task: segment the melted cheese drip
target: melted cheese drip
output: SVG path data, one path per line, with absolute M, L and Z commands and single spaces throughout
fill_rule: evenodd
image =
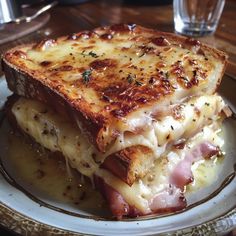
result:
M 18 124 L 26 133 L 31 135 L 36 141 L 44 147 L 54 152 L 57 151 L 61 152 L 65 157 L 69 159 L 72 167 L 76 167 L 81 173 L 87 176 L 91 176 L 95 172 L 98 167 L 97 163 L 93 160 L 92 155 L 94 149 L 80 133 L 79 129 L 75 128 L 66 120 L 59 116 L 51 109 L 50 109 L 43 104 L 35 101 L 21 98 L 17 103 L 13 106 L 12 111 L 16 118 Z
M 76 129 L 66 120 L 62 117 L 58 116 L 55 112 L 43 104 L 35 101 L 20 98 L 13 106 L 12 111 L 16 118 L 17 122 L 21 128 L 35 139 L 38 143 L 52 151 L 60 151 L 69 161 L 72 167 L 76 168 L 80 172 L 85 175 L 90 177 L 95 174 L 103 178 L 105 182 L 121 193 L 127 202 L 130 203 L 143 212 L 150 213 L 149 204 L 153 197 L 169 185 L 169 176 L 174 167 L 183 159 L 187 150 L 189 150 L 199 143 L 205 141 L 209 141 L 213 144 L 220 147 L 223 145 L 223 141 L 217 136 L 218 131 L 215 131 L 217 128 L 216 122 L 209 126 L 204 127 L 201 131 L 188 141 L 185 149 L 179 150 L 175 149 L 165 153 L 165 149 L 163 145 L 162 150 L 158 148 L 159 152 L 162 153 L 162 158 L 158 158 L 148 174 L 142 179 L 137 180 L 131 187 L 105 170 L 99 168 L 99 163 L 96 163 L 93 157 L 96 151 L 83 136 L 78 129 Z M 154 149 L 156 135 L 154 130 L 136 138 L 133 136 L 128 140 L 124 136 L 123 146 L 119 147 L 123 149 L 127 145 L 133 145 L 140 142 L 141 144 L 154 142 L 149 146 Z M 170 130 L 170 118 L 166 118 L 169 125 L 163 126 Z M 187 106 L 186 115 L 190 115 L 189 110 L 192 105 Z M 215 101 L 222 101 L 219 96 L 215 96 Z M 197 103 L 202 104 L 204 100 L 202 97 Z M 206 97 L 208 103 L 212 100 L 207 95 Z M 211 110 L 207 104 L 206 111 L 210 112 Z M 188 124 L 193 128 L 192 121 Z
M 96 174 L 103 178 L 105 182 L 111 186 L 119 192 L 124 197 L 126 201 L 132 205 L 135 205 L 136 208 L 147 214 L 151 212 L 149 205 L 153 198 L 155 196 L 162 191 L 169 187 L 169 178 L 172 172 L 179 162 L 184 159 L 186 152 L 190 151 L 193 147 L 202 142 L 208 141 L 217 146 L 222 147 L 224 142 L 218 135 L 219 130 L 215 130 L 214 124 L 203 128 L 203 130 L 188 141 L 185 148 L 180 150 L 174 149 L 162 155 L 162 158 L 159 158 L 146 176 L 142 179 L 140 179 L 134 183 L 131 187 L 126 184 L 117 178 L 107 171 L 102 169 L 99 169 Z
M 143 145 L 148 147 L 152 150 L 154 154 L 154 158 L 157 159 L 165 150 L 166 145 L 171 142 L 177 141 L 181 138 L 186 138 L 190 137 L 200 130 L 204 125 L 209 124 L 215 121 L 219 118 L 219 114 L 225 105 L 221 97 L 216 95 L 207 95 L 191 99 L 187 102 L 181 104 L 182 107 L 180 112 L 181 118 L 176 120 L 171 114 L 167 115 L 160 120 L 155 120 L 149 115 L 147 119 L 152 120 L 150 125 L 140 134 L 129 134 L 124 133 L 120 135 L 115 142 L 115 144 L 109 149 L 105 155 L 106 156 L 130 146 L 139 145 Z M 135 117 L 133 122 L 135 124 Z M 131 119 L 129 123 L 132 123 Z
M 183 104 L 183 108 L 181 112 L 183 118 L 176 120 L 170 115 L 165 117 L 160 121 L 152 121 L 152 127 L 139 134 L 127 133 L 120 135 L 108 151 L 104 154 L 99 153 L 88 141 L 83 135 L 78 128 L 73 127 L 69 121 L 59 116 L 56 112 L 45 105 L 37 101 L 20 98 L 13 106 L 12 111 L 15 116 L 18 123 L 23 130 L 34 138 L 38 143 L 52 151 L 61 151 L 65 157 L 69 158 L 72 166 L 77 168 L 81 173 L 87 176 L 92 176 L 107 156 L 128 147 L 139 145 L 148 146 L 153 152 L 153 159 L 158 159 L 164 152 L 168 143 L 179 140 L 181 138 L 190 136 L 196 133 L 204 124 L 211 123 L 218 119 L 218 114 L 224 106 L 221 96 L 206 96 L 208 95 L 197 98 L 193 98 Z M 196 112 L 197 109 L 201 113 Z

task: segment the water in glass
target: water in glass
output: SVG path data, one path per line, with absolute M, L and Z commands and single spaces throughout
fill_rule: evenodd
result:
M 225 2 L 225 0 L 174 0 L 173 4 L 174 10 L 174 19 L 175 29 L 177 33 L 183 34 L 191 36 L 199 36 L 208 35 L 214 33 L 218 24 Z

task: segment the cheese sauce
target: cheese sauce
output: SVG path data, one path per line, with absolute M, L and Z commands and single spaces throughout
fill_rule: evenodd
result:
M 74 209 L 78 209 L 87 213 L 98 215 L 109 216 L 109 211 L 102 196 L 92 187 L 89 181 L 85 177 L 81 177 L 78 173 L 72 169 L 70 169 L 72 176 L 68 173 L 64 158 L 58 153 L 50 153 L 38 145 L 30 143 L 28 139 L 19 134 L 14 132 L 5 119 L 0 129 L 0 138 L 1 160 L 4 167 L 9 175 L 24 189 L 28 192 L 41 200 L 46 199 L 54 203 L 59 203 L 67 208 Z
M 137 145 L 143 145 L 148 147 L 152 150 L 154 159 L 159 158 L 164 151 L 167 144 L 182 138 L 187 138 L 198 132 L 203 126 L 215 121 L 219 118 L 218 114 L 224 106 L 224 102 L 220 96 L 203 96 L 199 98 L 192 98 L 187 102 L 182 104 L 181 110 L 177 113 L 181 115 L 181 119 L 176 119 L 170 114 L 166 115 L 162 120 L 153 121 L 152 127 L 139 134 L 120 135 L 108 151 L 102 156 L 86 139 L 81 133 L 79 129 L 75 129 L 71 124 L 71 122 L 58 115 L 54 110 L 44 104 L 33 100 L 21 98 L 14 104 L 12 111 L 19 125 L 24 131 L 35 139 L 39 143 L 43 146 L 52 151 L 57 151 L 62 152 L 64 156 L 70 160 L 72 167 L 76 168 L 83 174 L 90 177 L 94 174 L 106 157 L 125 148 Z M 96 154 L 96 160 L 92 157 Z
M 194 177 L 194 181 L 188 185 L 187 184 L 186 191 L 189 193 L 195 192 L 205 186 L 207 186 L 214 182 L 214 181 L 217 177 L 216 173 L 219 173 L 221 165 L 224 159 L 223 157 L 218 157 L 220 158 L 215 158 L 214 160 L 210 159 L 208 160 L 203 160 L 193 164 L 192 169 Z
M 22 138 L 22 135 L 14 133 L 6 120 L 1 128 L 0 147 L 3 152 L 3 164 L 7 171 L 13 179 L 29 192 L 34 195 L 39 196 L 46 196 L 54 202 L 61 202 L 67 206 L 73 207 L 89 213 L 103 215 L 108 215 L 108 210 L 104 200 L 100 194 L 92 188 L 90 182 L 84 179 L 75 171 L 74 172 L 71 168 L 72 176 L 69 175 L 65 162 L 60 154 L 54 153 L 49 154 L 47 151 L 34 144 L 30 144 L 26 138 Z M 193 183 L 186 188 L 186 194 L 194 193 L 200 189 L 209 185 L 213 182 L 220 167 L 221 159 L 218 159 L 196 162 L 192 168 L 195 179 Z
M 202 129 L 190 139 L 186 143 L 185 148 L 178 150 L 174 148 L 170 150 L 166 150 L 166 154 L 162 153 L 160 160 L 166 156 L 168 160 L 167 162 L 156 163 L 150 167 L 149 173 L 143 178 L 136 180 L 132 186 L 129 186 L 106 170 L 99 168 L 99 164 L 92 157 L 96 154 L 94 149 L 84 137 L 78 129 L 74 129 L 70 122 L 60 116 L 52 109 L 41 103 L 31 100 L 21 98 L 12 106 L 12 111 L 19 126 L 28 134 L 36 140 L 40 144 L 53 152 L 58 151 L 62 153 L 71 166 L 90 178 L 94 174 L 101 177 L 107 184 L 111 186 L 124 197 L 128 204 L 132 204 L 138 209 L 146 214 L 150 213 L 150 203 L 154 197 L 168 187 L 170 183 L 171 173 L 174 169 L 185 157 L 186 153 L 190 152 L 193 147 L 198 145 L 203 142 L 208 141 L 218 147 L 222 147 L 223 143 L 222 139 L 218 137 L 218 124 L 213 121 L 217 119 L 217 115 L 213 120 L 215 109 L 209 109 L 213 111 L 202 116 L 212 118 L 213 124 L 206 126 Z M 205 104 L 208 97 L 198 98 L 203 106 L 209 108 Z M 200 116 L 196 118 L 195 122 L 192 122 L 193 117 L 189 123 L 198 123 L 197 119 L 201 121 L 197 128 L 205 119 Z M 218 96 L 212 96 L 212 101 L 217 101 L 221 104 L 222 99 Z M 157 140 L 153 131 L 153 136 L 151 136 L 149 131 L 147 140 Z M 158 173 L 154 178 L 151 184 L 149 180 L 149 174 Z M 190 108 L 185 112 L 190 114 L 189 110 L 195 109 L 190 105 L 185 105 Z M 145 139 L 146 135 L 142 134 L 141 140 Z M 178 130 L 174 124 L 173 131 Z M 218 107 L 217 102 L 212 107 Z M 126 140 L 125 145 L 130 143 Z M 198 104 L 193 100 L 193 104 Z M 212 102 L 210 98 L 207 102 Z M 171 129 L 169 125 L 166 129 Z M 212 117 L 209 117 L 209 114 L 213 115 Z M 157 125 L 161 126 L 158 121 Z M 201 109 L 203 114 L 204 109 Z M 104 160 L 104 157 L 99 160 Z M 210 110 L 205 108 L 206 111 Z

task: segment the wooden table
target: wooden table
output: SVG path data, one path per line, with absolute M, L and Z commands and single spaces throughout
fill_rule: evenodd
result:
M 37 31 L 15 41 L 0 45 L 0 53 L 15 45 L 34 41 L 38 41 L 46 37 L 56 37 L 62 35 L 87 29 L 92 29 L 99 26 L 113 24 L 123 22 L 128 23 L 133 22 L 148 27 L 154 28 L 159 30 L 173 32 L 174 30 L 172 4 L 163 5 L 159 5 L 136 3 L 138 1 L 132 0 L 94 0 L 83 4 L 70 6 L 56 6 L 51 12 L 51 19 L 44 27 Z M 235 18 L 236 10 L 236 0 L 226 0 L 226 4 L 216 33 L 212 36 L 200 38 L 200 40 L 220 49 L 228 53 L 229 57 L 229 63 L 227 69 L 227 73 L 236 75 L 236 22 Z M 163 3 L 163 0 L 156 0 L 156 2 Z
M 92 29 L 99 26 L 113 24 L 122 22 L 129 23 L 131 22 L 164 31 L 174 32 L 172 4 L 163 5 L 143 4 L 138 4 L 135 0 L 131 1 L 113 0 L 95 0 L 80 5 L 66 6 L 56 6 L 51 12 L 51 19 L 44 27 L 37 31 L 15 41 L 0 45 L 0 53 L 15 45 L 34 41 L 38 41 L 46 37 L 51 38 L 72 33 L 87 29 Z M 229 62 L 226 73 L 236 76 L 236 22 L 235 18 L 236 10 L 236 0 L 226 0 L 226 4 L 217 30 L 215 35 L 202 38 L 200 40 L 225 51 L 229 54 Z M 157 3 L 163 2 L 163 0 L 156 0 Z M 2 231 L 3 235 L 7 235 L 5 231 Z

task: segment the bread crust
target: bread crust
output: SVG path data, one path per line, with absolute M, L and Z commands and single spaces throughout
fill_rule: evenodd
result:
M 139 49 L 148 55 L 154 53 L 151 51 L 161 48 L 166 48 L 174 46 L 186 49 L 192 51 L 196 51 L 196 55 L 200 55 L 213 58 L 218 61 L 221 68 L 214 83 L 211 93 L 215 91 L 219 85 L 224 72 L 227 60 L 227 55 L 216 49 L 211 48 L 194 40 L 168 33 L 161 32 L 134 25 L 119 24 L 107 27 L 102 27 L 98 28 L 93 31 L 85 31 L 68 36 L 64 36 L 54 40 L 44 40 L 37 44 L 22 45 L 14 48 L 5 53 L 2 58 L 2 64 L 10 90 L 19 95 L 29 98 L 37 99 L 48 104 L 53 107 L 60 113 L 64 115 L 69 116 L 72 122 L 76 123 L 89 138 L 90 142 L 94 144 L 100 152 L 105 152 L 108 145 L 118 136 L 120 131 L 116 129 L 116 123 L 123 121 L 126 122 L 126 117 L 144 107 L 151 107 L 155 104 L 163 100 L 168 99 L 175 93 L 175 83 L 183 87 L 187 90 L 194 90 L 202 81 L 190 81 L 187 85 L 181 81 L 174 80 L 174 84 L 165 79 L 161 74 L 155 75 L 155 80 L 158 80 L 159 86 L 149 86 L 151 82 L 151 77 L 144 78 L 143 82 L 136 80 L 132 82 L 132 87 L 127 81 L 123 81 L 122 77 L 112 78 L 106 77 L 99 88 L 96 84 L 101 78 L 105 66 L 111 72 L 118 68 L 115 61 L 111 58 L 103 59 L 92 58 L 88 65 L 97 76 L 93 75 L 92 80 L 85 83 L 79 81 L 74 87 L 86 92 L 91 88 L 96 94 L 95 99 L 99 100 L 99 106 L 94 105 L 84 96 L 76 97 L 73 89 L 68 92 L 63 80 L 51 80 L 55 73 L 60 79 L 61 73 L 70 73 L 71 67 L 67 64 L 62 64 L 59 71 L 42 70 L 52 63 L 45 60 L 40 62 L 40 68 L 38 64 L 36 69 L 28 68 L 31 58 L 27 55 L 27 50 L 32 50 L 36 52 L 45 52 L 49 48 L 62 43 L 68 42 L 76 44 L 88 39 L 89 40 L 88 48 L 98 40 L 111 41 L 115 38 L 122 41 L 122 37 L 131 37 L 135 44 L 143 41 L 144 49 Z M 145 44 L 152 43 L 153 47 L 146 47 Z M 86 73 L 86 68 L 82 68 L 81 74 Z M 119 80 L 118 85 L 111 85 L 117 80 Z M 137 75 L 141 76 L 140 70 Z M 125 80 L 129 80 L 128 75 Z M 126 51 L 125 46 L 122 50 Z M 152 56 L 156 56 L 155 52 Z
M 75 109 L 73 101 L 72 104 L 69 99 L 62 97 L 56 90 L 51 88 L 44 84 L 40 81 L 36 80 L 29 75 L 23 72 L 18 70 L 17 68 L 13 68 L 6 63 L 3 63 L 3 66 L 6 78 L 11 78 L 7 79 L 7 83 L 10 90 L 19 95 L 31 99 L 35 99 L 47 104 L 52 107 L 60 114 L 70 119 L 72 123 L 76 125 L 78 120 L 83 123 L 83 127 L 86 127 L 82 130 L 88 137 L 91 142 L 95 145 L 100 142 L 97 138 L 102 129 L 102 124 L 97 122 L 96 123 L 96 119 L 90 119 L 87 115 L 87 117 L 79 110 Z
M 124 149 L 112 154 L 106 158 L 101 167 L 107 169 L 115 175 L 131 186 L 138 179 L 140 179 L 144 177 L 148 172 L 153 163 L 154 160 L 154 156 L 152 150 L 151 150 L 147 147 L 139 145 L 135 145 L 137 146 L 132 146 Z

